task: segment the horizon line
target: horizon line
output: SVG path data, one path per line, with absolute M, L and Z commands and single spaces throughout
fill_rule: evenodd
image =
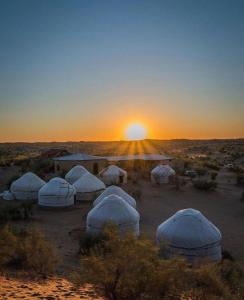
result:
M 179 141 L 183 140 L 188 141 L 210 141 L 217 140 L 221 141 L 226 140 L 243 140 L 244 138 L 244 137 L 228 137 L 224 138 L 176 138 L 168 139 L 152 138 L 148 138 L 141 140 L 129 140 L 125 139 L 117 140 L 76 140 L 52 141 L 0 141 L 0 144 L 9 144 L 26 143 L 30 144 L 39 143 L 93 143 L 112 142 L 140 142 L 148 140 L 163 141 Z

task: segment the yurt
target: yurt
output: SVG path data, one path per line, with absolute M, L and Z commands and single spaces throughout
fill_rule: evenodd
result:
M 106 185 L 122 184 L 127 182 L 127 172 L 124 170 L 115 165 L 111 165 L 106 168 L 102 170 L 99 174 L 100 177 Z
M 130 205 L 124 200 L 120 197 L 114 194 L 113 194 L 106 197 L 96 206 L 88 213 L 86 224 L 87 232 L 93 234 L 97 234 L 101 233 L 103 229 L 106 224 L 114 224 L 118 225 L 119 233 L 122 234 L 129 231 L 134 233 L 137 237 L 139 234 L 139 223 L 140 217 L 138 212 Z
M 183 256 L 191 263 L 213 262 L 217 262 L 221 260 L 221 234 L 218 228 L 209 221 L 206 217 L 201 214 L 201 212 L 190 208 L 179 211 L 160 225 L 157 230 L 156 236 L 157 242 L 160 247 L 164 248 L 168 257 L 175 256 Z
M 99 196 L 102 191 L 106 188 L 105 184 L 99 179 L 97 177 L 90 173 L 86 173 L 73 184 L 76 190 L 76 200 L 81 201 L 92 201 L 97 197 Z
M 170 177 L 175 175 L 175 171 L 168 165 L 161 164 L 157 166 L 151 171 L 151 182 L 155 184 L 164 184 L 169 182 L 169 179 Z
M 44 186 L 46 182 L 42 180 L 42 179 L 33 173 L 32 172 L 28 172 L 23 175 L 12 183 L 10 188 L 10 192 L 14 195 L 15 199 L 20 200 L 33 200 L 38 199 L 38 192 L 42 186 Z
M 107 187 L 104 192 L 102 192 L 94 202 L 93 205 L 94 206 L 98 205 L 104 198 L 112 194 L 114 194 L 120 197 L 133 207 L 136 208 L 136 203 L 135 199 L 126 192 L 121 188 L 117 186 L 112 185 L 112 186 Z
M 15 198 L 13 194 L 14 193 L 12 193 L 8 190 L 5 191 L 1 194 L 3 195 L 1 195 L 4 200 L 10 201 L 15 200 Z
M 71 184 L 72 184 L 76 181 L 82 176 L 86 173 L 88 172 L 87 169 L 80 165 L 77 165 L 73 167 L 65 176 L 65 180 Z
M 64 179 L 62 178 L 56 177 L 52 179 L 47 183 L 39 190 L 38 199 L 38 204 L 43 207 L 65 207 L 72 206 L 74 203 L 74 196 L 76 192 L 74 187 L 70 184 Z

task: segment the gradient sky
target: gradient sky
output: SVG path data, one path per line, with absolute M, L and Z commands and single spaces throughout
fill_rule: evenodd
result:
M 178 1 L 108 0 L 20 0 L 0 0 L 0 141 L 30 141 L 115 140 L 124 138 L 123 132 L 130 122 L 141 122 L 148 128 L 148 138 L 225 138 L 244 137 L 244 1 L 206 0 Z

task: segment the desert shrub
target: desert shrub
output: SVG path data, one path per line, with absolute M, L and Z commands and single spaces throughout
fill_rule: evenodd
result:
M 244 174 L 239 174 L 241 173 L 237 174 L 236 179 L 237 184 L 240 185 L 244 185 Z
M 108 237 L 107 236 L 105 233 L 102 233 L 98 235 L 92 235 L 87 233 L 83 233 L 79 241 L 79 253 L 82 255 L 89 255 L 96 249 L 100 247 L 102 247 L 103 244 Z
M 8 225 L 3 226 L 5 227 L 0 228 L 0 270 L 5 266 L 10 263 L 11 259 L 12 260 L 15 255 L 16 244 L 17 240 L 15 235 L 13 233 Z
M 222 270 L 219 265 L 208 265 L 203 267 L 193 268 L 187 264 L 184 260 L 177 258 L 166 260 L 161 258 L 157 247 L 148 240 L 144 238 L 137 239 L 134 235 L 130 234 L 120 237 L 115 227 L 105 228 L 106 239 L 98 247 L 98 244 L 90 251 L 88 256 L 82 258 L 80 271 L 73 274 L 72 279 L 74 283 L 79 286 L 85 283 L 92 284 L 99 295 L 109 300 L 124 300 L 131 299 L 136 300 L 143 299 L 147 300 L 152 299 L 156 300 L 169 299 L 179 300 L 182 299 L 200 300 L 205 299 L 236 299 L 230 297 L 230 284 L 224 279 Z M 239 278 L 241 277 L 237 277 L 236 286 L 240 285 Z
M 220 169 L 220 167 L 218 163 L 216 162 L 206 161 L 208 162 L 204 162 L 203 165 L 206 169 L 207 168 L 217 171 L 221 170 Z
M 207 169 L 203 167 L 199 167 L 195 169 L 196 172 L 198 176 L 203 176 L 207 174 Z
M 13 204 L 7 204 L 2 207 L 0 211 L 0 223 L 5 223 L 12 220 L 28 220 L 33 214 L 33 208 L 34 202 L 32 201 L 25 201 L 25 202 L 17 204 L 11 205 Z
M 10 266 L 17 267 L 26 271 L 31 274 L 36 275 L 41 275 L 44 277 L 54 272 L 56 264 L 56 258 L 53 250 L 51 246 L 44 238 L 44 237 L 40 231 L 34 228 L 26 230 L 21 230 L 19 231 L 10 227 L 6 225 L 0 231 L 0 267 L 4 267 L 6 268 Z
M 131 194 L 133 198 L 135 198 L 136 201 L 141 199 L 142 192 L 140 191 L 142 190 L 137 189 L 133 189 L 135 190 L 132 190 Z
M 26 269 L 29 272 L 37 275 L 41 275 L 44 277 L 54 272 L 56 264 L 56 257 L 50 243 L 46 241 L 42 233 L 38 230 L 34 228 L 28 229 L 30 230 L 20 232 L 18 235 L 19 241 L 16 252 L 17 252 L 18 262 L 22 268 Z
M 210 177 L 211 175 L 211 180 L 214 180 L 212 181 L 216 180 L 216 178 L 218 174 L 217 172 L 211 172 Z
M 244 274 L 243 269 L 237 264 L 239 263 L 234 262 L 231 260 L 227 260 L 225 259 L 219 266 L 221 278 L 222 278 L 222 281 L 226 283 L 231 291 L 232 292 L 239 296 L 244 295 Z
M 193 185 L 196 189 L 208 191 L 213 190 L 215 190 L 217 186 L 217 183 L 215 181 L 199 180 L 194 180 L 193 183 Z

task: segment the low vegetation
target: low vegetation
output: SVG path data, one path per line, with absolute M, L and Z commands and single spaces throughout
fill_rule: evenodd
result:
M 0 230 L 0 268 L 2 271 L 6 271 L 10 268 L 20 269 L 25 271 L 28 273 L 33 275 L 46 277 L 47 275 L 51 274 L 55 271 L 56 263 L 56 257 L 53 250 L 51 245 L 46 241 L 42 233 L 38 230 L 34 228 L 31 228 L 27 230 L 18 230 L 14 229 L 8 225 L 4 225 Z
M 24 202 L 16 204 L 17 203 L 11 204 L 10 203 L 2 205 L 0 211 L 0 224 L 3 224 L 12 220 L 28 220 L 33 214 L 33 210 L 34 202 L 32 201 L 24 201 Z
M 132 235 L 128 233 L 122 240 L 114 227 L 110 227 L 105 228 L 103 236 L 100 240 L 96 239 L 93 247 L 89 247 L 87 255 L 82 257 L 80 272 L 75 273 L 72 277 L 74 284 L 78 286 L 87 283 L 92 284 L 98 294 L 108 300 L 147 299 L 161 300 L 166 299 L 173 299 L 177 300 L 184 299 L 198 300 L 213 299 L 239 299 L 244 291 L 243 282 L 244 276 L 240 268 L 231 261 L 226 261 L 217 265 L 209 265 L 193 268 L 183 260 L 178 258 L 166 260 L 159 256 L 159 249 L 148 240 L 144 238 L 137 239 Z
M 194 180 L 193 182 L 193 186 L 197 189 L 206 191 L 210 191 L 215 190 L 217 186 L 217 182 L 216 181 L 200 180 Z

